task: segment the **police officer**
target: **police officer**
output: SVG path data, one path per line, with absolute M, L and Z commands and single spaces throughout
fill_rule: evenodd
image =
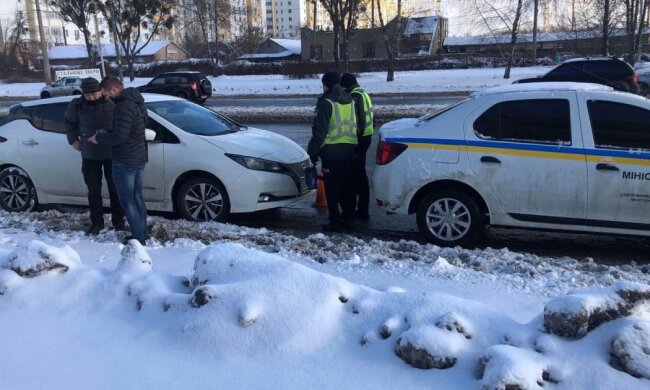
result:
M 374 129 L 374 117 L 372 101 L 370 97 L 359 85 L 354 75 L 346 73 L 342 76 L 341 85 L 352 97 L 355 103 L 356 114 L 358 126 L 357 130 L 358 144 L 355 150 L 355 201 L 356 205 L 355 218 L 362 220 L 369 220 L 369 182 L 366 170 L 366 158 L 367 152 L 370 146 Z
M 96 235 L 104 228 L 102 190 L 102 173 L 105 178 L 109 193 L 113 228 L 117 230 L 125 230 L 124 212 L 119 202 L 112 175 L 111 146 L 88 143 L 88 139 L 95 134 L 97 130 L 108 128 L 112 125 L 113 117 L 114 103 L 102 95 L 99 82 L 94 78 L 90 77 L 83 80 L 81 85 L 83 96 L 72 100 L 67 107 L 64 117 L 68 142 L 75 149 L 81 152 L 82 162 L 82 172 L 87 189 L 91 223 L 86 231 L 86 235 Z
M 350 230 L 354 212 L 354 168 L 354 151 L 358 142 L 357 135 L 357 121 L 354 103 L 351 97 L 340 85 L 341 77 L 338 72 L 328 72 L 322 76 L 323 94 L 318 100 L 316 107 L 316 114 L 312 128 L 312 137 L 308 145 L 308 153 L 313 163 L 317 162 L 320 157 L 322 161 L 322 169 L 329 214 L 329 224 L 323 226 L 324 231 L 339 232 L 346 228 Z M 340 204 L 342 213 L 339 209 Z

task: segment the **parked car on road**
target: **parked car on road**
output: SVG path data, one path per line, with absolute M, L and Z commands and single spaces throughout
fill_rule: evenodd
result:
M 650 230 L 650 101 L 640 96 L 616 91 L 606 86 L 584 83 L 540 83 L 508 85 L 476 92 L 468 99 L 438 113 L 417 119 L 404 119 L 386 124 L 381 128 L 373 180 L 374 193 L 378 203 L 391 213 L 416 214 L 418 228 L 430 241 L 443 246 L 470 245 L 475 242 L 486 225 L 553 230 L 623 234 L 649 236 Z
M 200 104 L 204 104 L 206 100 L 212 96 L 212 84 L 203 73 L 187 71 L 189 72 L 172 72 L 161 74 L 155 77 L 147 84 L 136 88 L 143 93 L 156 93 L 174 96 L 192 101 Z
M 53 97 L 73 95 L 78 95 L 82 94 L 81 84 L 82 80 L 80 77 L 76 77 L 64 77 L 59 79 L 55 81 L 52 85 L 43 87 L 40 94 L 41 99 L 44 99 Z
M 627 92 L 638 93 L 639 89 L 637 75 L 633 67 L 626 62 L 615 57 L 589 57 L 585 58 L 576 58 L 568 60 L 554 68 L 545 74 L 539 77 L 516 80 L 514 83 L 549 82 L 561 81 L 564 82 L 581 82 L 601 84 L 609 86 L 617 90 Z
M 149 160 L 144 171 L 144 195 L 148 210 L 175 211 L 185 218 L 200 221 L 226 221 L 231 213 L 249 212 L 285 206 L 311 193 L 305 182 L 305 170 L 311 165 L 307 153 L 297 144 L 285 137 L 268 131 L 244 127 L 211 110 L 179 98 L 145 93 L 145 103 L 148 109 L 147 139 Z M 21 103 L 11 107 L 9 116 L 0 126 L 0 207 L 9 211 L 30 211 L 38 204 L 58 204 L 87 205 L 86 189 L 81 172 L 81 156 L 67 142 L 63 115 L 71 98 L 65 97 Z M 104 202 L 108 207 L 108 195 L 104 186 Z

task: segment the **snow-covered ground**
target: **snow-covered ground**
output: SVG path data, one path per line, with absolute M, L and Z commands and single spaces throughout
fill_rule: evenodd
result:
M 508 84 L 517 79 L 538 76 L 548 71 L 551 67 L 529 67 L 527 68 L 513 68 L 511 79 L 503 79 L 504 68 L 441 70 L 407 71 L 396 72 L 394 82 L 386 82 L 386 72 L 380 72 L 362 73 L 358 79 L 359 83 L 370 93 L 420 93 L 466 91 L 474 91 L 487 87 Z M 300 79 L 293 79 L 280 75 L 260 75 L 258 76 L 222 76 L 211 79 L 215 91 L 213 96 L 228 95 L 316 95 L 322 93 L 322 85 L 319 77 Z M 30 97 L 39 96 L 43 83 L 22 83 L 8 84 L 0 82 L 0 96 L 23 96 Z M 151 78 L 138 78 L 131 82 L 127 81 L 127 86 L 139 86 L 147 83 Z
M 109 389 L 176 388 L 295 389 L 421 389 L 503 389 L 510 384 L 525 389 L 637 389 L 650 388 L 650 380 L 636 378 L 611 366 L 609 351 L 620 351 L 624 364 L 642 375 L 649 375 L 650 305 L 633 307 L 624 317 L 602 323 L 576 341 L 545 332 L 545 307 L 563 315 L 579 307 L 597 314 L 599 306 L 610 309 L 624 298 L 650 295 L 650 268 L 634 264 L 611 266 L 594 264 L 590 259 L 546 258 L 506 250 L 445 248 L 408 242 L 363 241 L 347 235 L 315 235 L 302 239 L 269 231 L 215 223 L 201 224 L 151 217 L 152 237 L 144 248 L 134 243 L 122 248 L 114 231 L 106 231 L 90 240 L 80 232 L 88 216 L 51 211 L 26 215 L 0 213 L 0 388 L 15 389 Z M 578 294 L 564 295 L 575 289 L 589 289 Z M 55 270 L 28 278 L 48 267 Z M 424 365 L 449 368 L 416 369 Z

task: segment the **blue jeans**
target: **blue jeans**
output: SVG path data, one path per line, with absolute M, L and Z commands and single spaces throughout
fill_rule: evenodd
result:
M 131 234 L 134 239 L 145 240 L 147 223 L 147 212 L 143 194 L 143 175 L 145 164 L 139 165 L 133 165 L 121 164 L 113 161 L 112 166 L 112 170 L 113 178 L 120 202 L 124 211 L 131 230 Z

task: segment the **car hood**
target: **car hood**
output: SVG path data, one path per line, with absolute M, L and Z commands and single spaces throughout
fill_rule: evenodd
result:
M 405 118 L 386 123 L 380 129 L 380 134 L 385 138 L 398 137 L 407 130 L 411 135 L 414 128 L 420 119 L 417 118 Z
M 263 158 L 269 160 L 284 163 L 291 163 L 300 162 L 306 160 L 308 156 L 304 149 L 288 138 L 273 132 L 254 128 L 246 128 L 248 129 L 233 133 L 216 136 L 198 136 L 208 142 L 223 149 L 227 153 L 259 158 Z

